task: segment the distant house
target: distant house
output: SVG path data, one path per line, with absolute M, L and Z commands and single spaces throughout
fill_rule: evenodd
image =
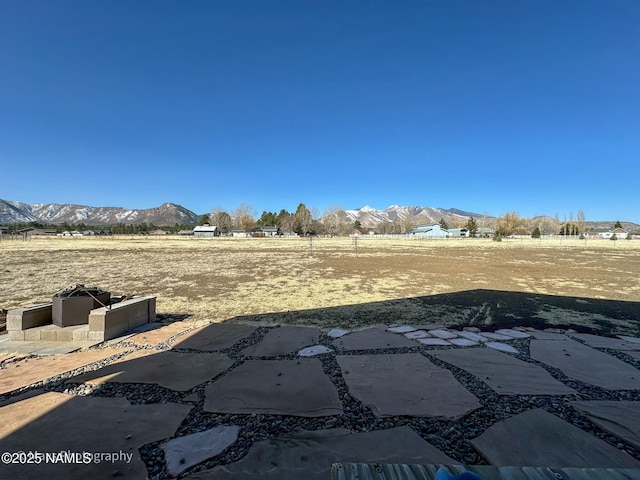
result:
M 452 237 L 470 237 L 469 230 L 465 228 L 456 228 L 454 229 L 448 229 L 449 236 Z
M 232 230 L 231 232 L 231 236 L 234 237 L 245 238 L 250 236 L 248 233 L 241 230 Z
M 445 228 L 444 230 L 439 223 L 432 223 L 434 224 L 416 225 L 410 230 L 409 234 L 413 236 L 427 238 L 445 238 L 448 236 L 448 232 Z
M 157 229 L 155 230 L 149 231 L 148 235 L 166 235 L 170 232 L 161 229 Z
M 274 226 L 263 226 L 255 228 L 252 232 L 253 237 L 273 237 L 278 236 L 279 232 L 278 227 Z
M 613 229 L 602 228 L 598 228 L 592 229 L 589 232 L 585 233 L 585 236 L 590 237 L 595 237 L 603 239 L 611 239 L 614 235 L 618 239 L 626 239 L 628 235 L 627 231 L 623 229 L 618 227 Z
M 19 234 L 30 236 L 55 236 L 57 232 L 53 229 L 37 228 L 30 227 L 18 231 Z
M 196 237 L 216 237 L 220 235 L 219 230 L 217 226 L 212 226 L 207 224 L 200 226 L 196 226 L 193 230 L 193 235 Z
M 93 236 L 98 234 L 95 231 L 91 230 L 86 230 L 82 232 L 83 236 Z
M 176 233 L 179 235 L 186 236 L 190 236 L 194 235 L 194 231 L 192 230 L 181 230 Z

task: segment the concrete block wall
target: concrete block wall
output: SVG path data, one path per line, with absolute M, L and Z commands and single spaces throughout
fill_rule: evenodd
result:
M 92 310 L 89 315 L 89 329 L 87 335 L 88 341 L 103 341 L 115 338 L 124 333 L 143 324 L 155 321 L 156 315 L 156 297 L 148 296 L 141 296 L 112 305 L 110 309 L 103 307 Z
M 22 331 L 31 328 L 48 324 L 52 322 L 52 303 L 46 303 L 27 307 L 9 310 L 7 314 L 6 325 L 7 331 Z

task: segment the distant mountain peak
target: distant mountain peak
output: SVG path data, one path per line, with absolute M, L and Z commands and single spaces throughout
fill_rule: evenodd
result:
M 68 224 L 83 223 L 89 225 L 112 225 L 120 223 L 131 224 L 152 223 L 156 225 L 197 224 L 198 216 L 193 212 L 179 205 L 167 202 L 156 208 L 144 209 L 127 209 L 120 207 L 98 207 L 70 204 L 42 204 L 36 203 L 30 204 L 0 199 L 0 224 L 8 224 L 34 222 L 53 224 L 70 223 Z

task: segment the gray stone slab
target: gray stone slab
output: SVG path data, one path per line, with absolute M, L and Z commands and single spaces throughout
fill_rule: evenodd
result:
M 447 340 L 455 338 L 457 338 L 457 335 L 447 330 L 439 329 L 435 329 L 428 332 L 431 336 Z
M 411 340 L 404 337 L 405 336 L 394 334 L 374 327 L 362 331 L 354 332 L 334 341 L 332 344 L 341 349 L 348 350 L 358 350 L 381 349 L 400 347 L 416 347 L 415 343 Z
M 421 464 L 455 464 L 459 463 L 425 441 L 410 428 L 405 426 L 385 430 L 362 433 L 352 433 L 344 429 L 323 430 L 310 432 L 301 432 L 282 439 L 271 439 L 257 442 L 243 459 L 237 462 L 194 474 L 186 478 L 192 480 L 229 480 L 234 479 L 253 480 L 326 480 L 330 478 L 332 464 L 338 462 L 367 462 Z
M 159 445 L 165 455 L 166 469 L 170 476 L 176 477 L 185 470 L 193 466 L 219 454 L 236 441 L 239 433 L 240 427 L 236 426 L 219 426 L 208 430 L 172 439 Z
M 623 351 L 628 350 L 640 351 L 640 344 L 627 341 L 623 339 L 599 336 L 590 334 L 584 334 L 576 333 L 571 335 L 571 337 L 578 339 L 590 346 L 596 348 L 609 348 Z
M 147 476 L 146 468 L 139 455 L 139 448 L 145 444 L 173 436 L 190 410 L 191 406 L 172 403 L 149 405 L 131 405 L 124 397 L 104 398 L 84 396 L 71 396 L 54 392 L 48 392 L 0 407 L 0 452 L 32 451 L 47 452 L 122 452 L 133 455 L 130 463 L 124 460 L 113 463 L 108 461 L 83 463 L 62 463 L 18 464 L 0 466 L 0 477 L 20 480 L 46 479 L 53 480 L 88 478 L 106 478 L 141 479 Z
M 522 339 L 531 337 L 531 335 L 527 333 L 512 329 L 500 329 L 495 331 L 495 333 L 518 339 Z
M 418 325 L 414 325 L 415 328 L 419 330 L 426 330 L 428 331 L 436 329 L 443 329 L 446 327 L 442 324 L 422 324 Z
M 386 330 L 392 333 L 406 333 L 416 331 L 416 328 L 406 325 L 401 325 L 403 326 L 390 327 Z
M 633 343 L 640 343 L 640 338 L 636 337 L 629 336 L 623 335 L 618 335 L 618 338 Z
M 571 406 L 586 416 L 594 423 L 604 430 L 640 448 L 640 402 L 634 401 L 579 401 L 571 403 Z
M 529 332 L 533 338 L 543 340 L 569 340 L 569 337 L 564 334 L 555 333 L 536 330 L 533 330 Z
M 296 360 L 249 360 L 206 387 L 204 410 L 210 412 L 240 414 L 258 413 L 315 417 L 340 414 L 344 411 L 335 387 L 323 371 L 321 361 L 315 358 L 304 358 Z
M 331 349 L 323 345 L 316 345 L 304 348 L 297 352 L 298 356 L 305 357 L 309 357 L 318 355 L 323 354 L 331 353 L 332 351 Z
M 459 337 L 462 337 L 475 342 L 486 342 L 489 340 L 488 338 L 473 332 L 467 331 L 461 331 L 457 333 Z
M 418 342 L 423 345 L 430 346 L 449 346 L 452 344 L 448 341 L 440 338 L 427 337 L 429 338 L 421 338 L 417 339 Z
M 628 454 L 612 446 L 592 435 L 541 409 L 534 409 L 495 424 L 470 443 L 493 465 L 500 466 L 593 467 L 640 468 L 640 463 Z
M 482 406 L 475 397 L 469 392 L 455 379 L 450 371 L 436 366 L 421 354 L 362 355 L 340 355 L 336 357 L 350 394 L 355 397 L 372 410 L 377 417 L 385 417 L 401 415 L 450 419 L 458 418 Z
M 513 338 L 509 336 L 493 332 L 481 332 L 480 335 L 492 340 L 513 340 Z
M 567 376 L 586 383 L 613 390 L 619 390 L 640 389 L 640 371 L 618 359 L 572 340 L 559 342 L 552 340 L 532 340 L 530 344 L 530 353 L 531 357 L 541 362 L 559 369 Z
M 464 347 L 477 346 L 479 342 L 475 342 L 471 340 L 464 338 L 455 338 L 453 339 L 447 340 L 452 344 L 456 346 Z
M 543 368 L 520 360 L 491 349 L 483 348 L 455 350 L 444 350 L 430 353 L 435 357 L 469 372 L 485 383 L 500 395 L 563 395 L 575 393 L 575 391 L 556 380 Z
M 144 350 L 135 353 L 100 369 L 73 377 L 67 382 L 78 383 L 102 383 L 106 382 L 119 383 L 133 383 L 156 384 L 172 390 L 185 391 L 190 389 L 217 376 L 232 366 L 235 362 L 224 354 L 216 353 L 199 353 L 159 352 Z
M 242 352 L 245 356 L 262 357 L 268 357 L 292 354 L 304 347 L 313 345 L 318 343 L 320 334 L 320 330 L 316 328 L 286 326 L 271 329 L 260 342 L 255 345 L 245 348 Z
M 339 338 L 351 332 L 349 330 L 337 328 L 334 328 L 327 332 L 327 336 L 331 337 L 332 338 Z
M 421 338 L 427 338 L 431 336 L 425 331 L 423 330 L 415 330 L 417 331 L 408 332 L 404 334 L 405 337 L 411 340 L 413 340 Z
M 487 342 L 486 341 L 485 346 L 492 349 L 501 351 L 507 353 L 511 353 L 516 354 L 520 353 L 518 350 L 511 346 L 503 343 L 497 342 Z
M 178 338 L 172 348 L 187 349 L 193 349 L 205 351 L 219 351 L 230 347 L 240 340 L 249 336 L 256 330 L 256 327 L 240 324 L 212 324 L 190 332 L 183 336 Z

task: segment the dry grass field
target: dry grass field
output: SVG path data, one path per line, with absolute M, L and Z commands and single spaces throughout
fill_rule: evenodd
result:
M 640 241 L 580 240 L 549 239 L 537 240 L 510 239 L 499 242 L 482 239 L 383 239 L 360 237 L 357 257 L 353 238 L 313 239 L 312 252 L 309 239 L 209 239 L 204 238 L 122 237 L 33 238 L 29 241 L 3 239 L 0 243 L 0 310 L 49 301 L 52 294 L 71 284 L 100 285 L 115 294 L 156 294 L 158 312 L 166 317 L 187 318 L 195 322 L 250 321 L 264 323 L 288 323 L 351 327 L 380 323 L 394 324 L 408 322 L 456 324 L 520 324 L 583 327 L 606 333 L 640 333 Z

